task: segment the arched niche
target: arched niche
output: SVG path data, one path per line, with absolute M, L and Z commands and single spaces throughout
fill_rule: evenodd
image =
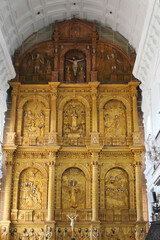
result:
M 41 171 L 36 168 L 32 167 L 30 167 L 22 171 L 19 177 L 18 198 L 18 209 L 21 210 L 35 210 L 42 209 L 43 203 L 43 184 L 44 184 L 43 180 L 43 176 L 41 172 Z
M 82 83 L 86 82 L 86 57 L 85 53 L 77 49 L 73 49 L 67 52 L 66 53 L 64 57 L 64 81 L 67 83 Z
M 127 125 L 126 108 L 124 104 L 120 101 L 116 100 L 110 100 L 105 104 L 103 109 L 104 115 L 104 133 L 105 137 L 113 139 L 116 138 L 120 138 L 125 143 L 127 132 Z
M 35 138 L 39 137 L 43 137 L 47 135 L 49 131 L 49 114 L 50 110 L 48 101 L 43 97 L 39 95 L 31 95 L 25 98 L 19 103 L 17 111 L 17 136 L 20 137 L 22 136 L 26 138 L 30 138 L 34 137 Z
M 84 137 L 86 134 L 86 112 L 84 104 L 75 99 L 76 100 L 71 100 L 65 104 L 63 111 L 63 136 L 66 136 L 71 137 L 69 136 L 76 137 Z
M 65 48 L 61 49 L 60 56 L 60 66 L 59 70 L 60 76 L 60 82 L 64 82 L 65 78 L 64 80 L 65 73 L 64 75 L 65 67 L 64 69 L 65 63 L 65 57 L 67 53 L 74 52 L 74 51 L 80 54 L 75 54 L 71 55 L 71 58 L 75 57 L 76 59 L 81 58 L 85 58 L 84 62 L 85 64 L 85 82 L 89 82 L 90 80 L 91 62 L 90 49 L 88 49 L 85 47 L 81 45 L 75 45 L 77 46 L 70 45 L 72 46 L 68 46 Z M 83 65 L 82 66 L 83 68 Z
M 127 145 L 127 137 L 131 137 L 132 131 L 131 111 L 131 107 L 129 102 L 124 98 L 120 96 L 117 96 L 113 98 L 107 97 L 101 101 L 100 105 L 99 106 L 99 122 L 100 136 L 105 136 L 107 145 Z
M 81 169 L 74 167 L 72 167 L 65 170 L 62 175 L 62 198 L 61 196 L 62 202 L 62 209 L 65 210 L 81 210 L 85 209 L 86 205 L 86 178 L 84 173 Z
M 63 123 L 64 109 L 66 105 L 66 104 L 70 103 L 74 105 L 74 103 L 77 104 L 81 105 L 84 110 L 82 110 L 86 113 L 84 114 L 85 118 L 82 120 L 86 122 L 82 125 L 85 126 L 84 133 L 86 134 L 83 134 L 83 126 L 82 129 L 82 133 L 79 132 L 80 135 L 84 135 L 88 137 L 89 137 L 90 133 L 90 106 L 87 100 L 80 96 L 74 96 L 71 98 L 72 97 L 67 97 L 63 99 L 59 105 L 58 112 L 58 136 L 63 136 L 64 129 L 63 128 Z M 70 116 L 69 116 L 70 118 L 72 117 Z M 80 118 L 82 117 L 80 116 L 79 116 Z M 72 119 L 69 120 L 72 121 Z M 70 125 L 72 125 L 71 122 Z M 76 107 L 75 110 L 76 112 Z M 78 115 L 77 116 L 78 118 Z
M 106 173 L 104 181 L 105 181 L 105 201 L 106 209 L 109 210 L 126 210 L 124 209 L 128 210 L 130 208 L 129 195 L 129 178 L 127 173 L 124 169 L 120 168 L 112 168 Z
M 31 100 L 27 102 L 26 102 L 23 107 L 23 112 L 22 131 L 22 136 L 27 137 L 43 137 L 45 134 L 45 105 L 41 102 L 38 100 Z

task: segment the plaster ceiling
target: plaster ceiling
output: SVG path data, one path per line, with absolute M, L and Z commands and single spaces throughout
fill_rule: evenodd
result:
M 56 20 L 60 20 L 58 21 L 69 19 L 73 17 L 89 20 L 90 21 L 95 20 L 104 26 L 109 26 L 115 31 L 117 31 L 125 37 L 133 47 L 137 50 L 140 39 L 143 26 L 147 10 L 149 0 L 0 0 L 0 27 L 4 36 L 5 41 L 11 55 L 13 55 L 15 49 L 19 47 L 25 39 L 33 33 L 55 21 Z

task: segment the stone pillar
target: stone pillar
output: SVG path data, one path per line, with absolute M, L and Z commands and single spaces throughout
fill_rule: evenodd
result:
M 141 172 L 141 151 L 137 152 L 134 152 L 135 164 L 135 170 L 136 186 L 136 201 L 137 217 L 137 222 L 139 222 L 143 221 L 143 212 L 142 195 L 142 189 Z
M 129 83 L 131 90 L 132 101 L 133 115 L 133 144 L 140 144 L 140 135 L 138 122 L 138 118 L 137 103 L 137 92 L 136 87 L 140 84 L 136 82 L 131 82 Z
M 17 147 L 9 147 L 7 148 L 3 147 L 3 150 L 7 152 L 6 167 L 7 168 L 6 175 L 5 189 L 4 204 L 4 209 L 3 220 L 5 221 L 9 221 L 10 219 L 11 202 L 12 188 L 12 179 L 13 163 L 13 155 L 16 148 Z
M 99 153 L 97 152 L 92 152 L 92 158 L 91 156 L 92 160 L 92 220 L 93 222 L 97 222 L 99 219 L 98 215 L 99 203 L 99 178 L 98 167 Z
M 98 128 L 98 124 L 97 111 L 97 89 L 100 83 L 98 82 L 90 82 L 89 85 L 91 88 L 92 105 L 92 127 L 91 140 L 91 144 L 99 144 L 99 133 L 97 132 Z
M 56 104 L 57 98 L 57 89 L 60 83 L 58 82 L 50 82 L 49 84 L 51 88 L 51 95 L 50 99 L 51 103 L 50 101 L 51 111 L 50 122 L 50 126 L 49 143 L 52 144 L 56 144 L 57 142 L 57 131 L 56 133 L 57 125 L 56 126 L 57 112 Z
M 55 169 L 56 153 L 54 152 L 50 152 L 49 155 L 49 178 L 48 195 L 48 221 L 54 221 L 55 217 L 55 213 L 54 215 L 55 209 Z

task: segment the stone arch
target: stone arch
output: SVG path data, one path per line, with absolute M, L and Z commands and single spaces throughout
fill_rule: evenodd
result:
M 104 134 L 104 118 L 103 113 L 104 115 L 103 111 L 104 105 L 108 102 L 112 100 L 116 100 L 122 102 L 126 108 L 127 125 L 127 136 L 131 136 L 132 132 L 131 110 L 131 106 L 129 102 L 124 98 L 120 96 L 115 96 L 113 97 L 109 96 L 107 97 L 106 97 L 100 102 L 99 107 L 99 123 L 100 135 L 103 136 Z
M 63 118 L 63 109 L 66 103 L 72 100 L 77 100 L 85 106 L 86 114 L 86 136 L 88 136 L 89 138 L 90 132 L 90 106 L 87 100 L 84 98 L 80 96 L 73 96 L 72 98 L 69 96 L 65 97 L 60 103 L 58 109 L 58 120 L 59 118 L 58 126 L 58 135 L 61 136 L 62 136 L 62 126 L 63 122 L 62 124 Z

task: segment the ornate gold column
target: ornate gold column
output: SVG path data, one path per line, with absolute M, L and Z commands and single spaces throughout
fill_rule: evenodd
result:
M 10 122 L 10 130 L 7 134 L 7 144 L 12 144 L 12 146 L 15 142 L 15 130 L 16 114 L 16 108 L 17 96 L 20 84 L 19 82 L 13 82 L 9 84 L 12 86 L 13 89 L 12 92 L 12 105 L 11 109 Z
M 98 154 L 97 152 L 93 152 L 92 155 L 92 221 L 98 221 L 98 208 L 99 190 L 98 173 Z
M 55 217 L 54 216 L 55 204 L 54 206 L 55 200 L 55 169 L 56 157 L 56 153 L 54 152 L 50 152 L 49 155 L 49 178 L 48 195 L 48 221 L 54 221 Z
M 11 203 L 12 187 L 12 179 L 13 163 L 13 156 L 14 152 L 16 149 L 16 147 L 5 147 L 4 145 L 3 150 L 7 152 L 6 165 L 7 170 L 6 173 L 5 191 L 4 202 L 4 209 L 3 220 L 6 221 L 10 221 L 10 217 Z
M 92 222 L 99 222 L 99 213 L 98 215 L 99 207 L 99 154 L 102 149 L 102 146 L 98 145 L 93 146 L 93 145 L 87 147 L 91 154 L 92 173 Z
M 140 148 L 138 152 L 138 150 L 134 150 L 135 169 L 135 176 L 136 184 L 135 182 L 136 188 L 136 202 L 137 218 L 137 222 L 139 222 L 143 221 L 143 212 L 142 195 L 142 189 L 141 172 L 141 154 L 143 150 L 141 149 L 140 151 Z
M 51 90 L 51 99 L 50 97 L 51 105 L 50 103 L 51 107 L 51 111 L 50 122 L 50 126 L 49 143 L 52 144 L 57 144 L 57 134 L 56 129 L 57 125 L 56 127 L 57 111 L 56 107 L 57 97 L 57 89 L 60 83 L 58 82 L 51 82 L 47 83 L 49 84 L 51 88 L 50 92 Z
M 98 82 L 90 82 L 89 85 L 91 89 L 92 105 L 92 127 L 91 140 L 91 144 L 99 144 L 99 133 L 97 132 L 98 128 L 97 125 L 98 127 L 97 111 L 97 89 L 100 83 Z
M 139 84 L 138 82 L 131 82 L 129 83 L 131 90 L 132 101 L 133 115 L 133 144 L 140 144 L 140 135 L 138 122 L 138 118 L 137 103 L 137 91 L 136 89 Z
M 55 198 L 56 200 L 55 191 L 55 169 L 56 157 L 56 153 L 59 149 L 61 147 L 57 146 L 53 146 L 49 145 L 45 147 L 47 151 L 49 154 L 49 176 L 48 193 L 48 216 L 47 221 L 50 222 L 54 222 L 55 218 L 55 213 L 54 215 L 55 209 Z

